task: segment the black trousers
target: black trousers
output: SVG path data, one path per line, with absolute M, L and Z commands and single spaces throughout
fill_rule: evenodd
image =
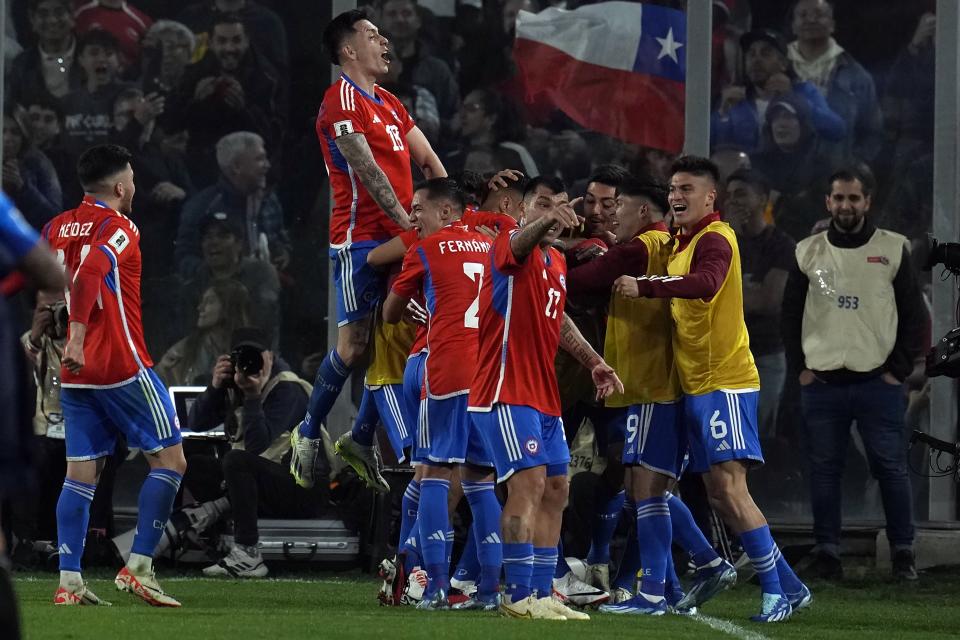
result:
M 192 456 L 187 465 L 195 472 L 194 481 L 189 488 L 196 498 L 203 501 L 215 499 L 223 494 L 213 490 L 220 483 L 213 480 L 218 466 L 233 512 L 236 543 L 250 546 L 257 545 L 258 539 L 257 518 L 308 518 L 317 516 L 328 503 L 326 486 L 309 490 L 298 487 L 286 466 L 243 450 L 234 449 L 227 452 L 221 462 L 212 456 Z

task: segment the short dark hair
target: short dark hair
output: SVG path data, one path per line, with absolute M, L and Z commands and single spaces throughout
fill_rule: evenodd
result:
M 505 179 L 507 186 L 494 191 L 487 186 L 492 178 L 496 175 L 496 172 L 489 172 L 483 175 L 484 181 L 481 196 L 481 202 L 486 201 L 493 193 L 502 193 L 506 191 L 513 191 L 523 196 L 529 181 L 527 177 L 521 174 L 517 180 Z
M 62 123 L 65 117 L 62 105 L 59 100 L 53 97 L 46 92 L 36 92 L 33 96 L 28 99 L 24 100 L 23 107 L 28 110 L 33 106 L 38 106 L 46 110 L 54 111 L 58 121 Z
M 92 191 L 105 179 L 116 174 L 125 169 L 132 159 L 131 153 L 123 146 L 112 144 L 105 144 L 92 147 L 83 152 L 77 163 L 77 174 L 81 185 L 85 191 Z
M 466 198 L 464 193 L 459 184 L 454 180 L 447 177 L 441 178 L 433 178 L 425 181 L 419 184 L 415 187 L 415 191 L 425 191 L 429 200 L 447 200 L 456 206 L 461 213 L 466 209 Z
M 77 39 L 76 50 L 76 56 L 79 57 L 87 47 L 94 46 L 99 46 L 111 50 L 119 55 L 120 49 L 118 41 L 113 35 L 102 29 L 92 29 L 81 36 Z
M 594 182 L 616 188 L 625 180 L 630 177 L 626 168 L 616 164 L 604 164 L 598 166 L 588 180 L 587 185 Z
M 244 28 L 244 32 L 247 33 L 247 28 L 243 18 L 238 12 L 225 12 L 215 11 L 210 27 L 210 34 L 212 35 L 214 29 L 217 25 L 226 24 L 241 24 Z
M 340 14 L 331 20 L 325 28 L 322 35 L 322 44 L 324 50 L 333 64 L 340 66 L 339 51 L 345 41 L 354 31 L 354 26 L 357 22 L 370 18 L 363 10 L 355 9 Z
M 670 169 L 670 175 L 683 172 L 699 177 L 709 177 L 715 185 L 719 185 L 720 181 L 720 172 L 716 164 L 708 158 L 690 155 L 685 155 L 675 160 Z
M 650 201 L 660 212 L 665 214 L 670 209 L 668 201 L 667 190 L 663 185 L 644 181 L 628 175 L 617 188 L 617 196 L 642 197 Z
M 727 179 L 727 185 L 735 181 L 744 182 L 757 192 L 767 196 L 770 191 L 770 184 L 766 177 L 757 171 L 749 169 L 740 169 L 733 172 Z
M 843 182 L 848 182 L 859 181 L 862 187 L 863 196 L 871 196 L 876 184 L 873 174 L 869 167 L 865 163 L 858 166 L 844 167 L 831 174 L 827 183 L 827 193 L 832 192 L 833 184 L 838 181 Z
M 28 14 L 34 14 L 39 9 L 39 5 L 44 2 L 53 2 L 62 6 L 73 16 L 73 8 L 70 0 L 30 0 L 28 7 Z
M 566 186 L 561 178 L 549 175 L 542 174 L 533 178 L 527 183 L 523 192 L 524 199 L 529 195 L 535 192 L 536 188 L 542 185 L 550 189 L 556 194 L 562 193 L 566 191 Z

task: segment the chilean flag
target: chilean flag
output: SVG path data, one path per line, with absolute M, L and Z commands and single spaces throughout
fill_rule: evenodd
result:
M 683 48 L 686 34 L 685 13 L 657 5 L 615 1 L 584 6 L 574 10 L 550 8 L 535 14 L 520 10 L 517 22 L 514 55 L 527 104 L 544 103 L 561 110 L 582 126 L 628 142 L 678 153 L 683 147 L 685 58 Z

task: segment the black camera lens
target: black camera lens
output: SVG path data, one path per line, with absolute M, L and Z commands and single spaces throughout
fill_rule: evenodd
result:
M 241 373 L 248 376 L 256 374 L 260 372 L 264 365 L 264 361 L 261 352 L 258 348 L 248 345 L 241 345 L 233 350 L 230 355 L 231 362 L 235 369 Z

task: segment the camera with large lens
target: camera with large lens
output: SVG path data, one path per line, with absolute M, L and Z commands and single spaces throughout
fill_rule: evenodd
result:
M 955 378 L 960 378 L 960 326 L 951 330 L 936 343 L 926 355 L 925 372 L 928 377 L 944 376 Z M 960 243 L 948 242 L 942 243 L 928 233 L 926 245 L 920 249 L 923 266 L 923 270 L 930 271 L 934 266 L 943 265 L 945 270 L 956 276 L 960 276 Z
M 923 264 L 922 269 L 929 272 L 935 266 L 942 264 L 946 270 L 956 274 L 960 274 L 960 243 L 950 242 L 940 242 L 928 233 L 926 246 L 923 250 L 925 257 Z
M 230 357 L 231 363 L 235 370 L 247 376 L 256 375 L 261 371 L 264 365 L 264 361 L 261 351 L 256 347 L 249 345 L 240 345 L 230 352 Z

